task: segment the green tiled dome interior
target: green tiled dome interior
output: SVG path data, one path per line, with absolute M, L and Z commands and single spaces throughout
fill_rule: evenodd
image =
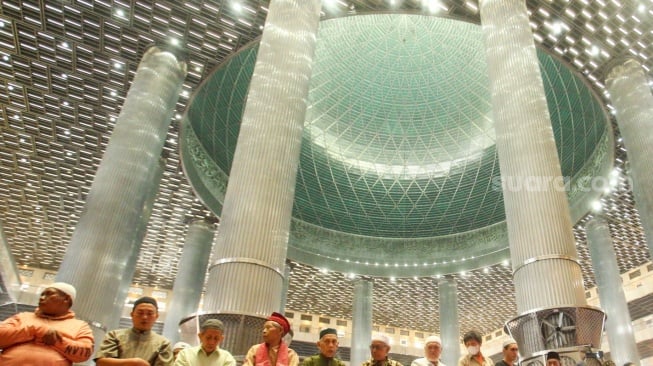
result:
M 489 87 L 481 28 L 477 25 L 449 19 L 421 16 L 378 14 L 338 18 L 322 21 L 320 26 L 298 175 L 293 215 L 295 219 L 334 231 L 373 237 L 396 238 L 428 238 L 461 233 L 485 227 L 505 220 L 502 194 L 495 180 L 500 176 L 492 122 Z M 226 174 L 230 170 L 246 96 L 256 57 L 257 43 L 240 52 L 219 67 L 196 93 L 187 113 L 187 118 L 203 147 Z M 606 119 L 599 103 L 583 82 L 554 58 L 538 52 L 563 175 L 570 177 L 580 172 L 606 130 Z

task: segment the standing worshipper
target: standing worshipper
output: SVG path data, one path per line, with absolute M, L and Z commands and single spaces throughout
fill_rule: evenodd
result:
M 517 342 L 511 338 L 503 342 L 503 349 L 502 351 L 503 355 L 503 359 L 495 364 L 495 366 L 512 366 L 516 365 L 519 357 L 518 348 Z
M 445 366 L 444 364 L 439 362 L 440 357 L 442 350 L 442 345 L 440 337 L 433 335 L 426 338 L 424 348 L 424 353 L 425 357 L 419 358 L 415 360 L 411 363 L 411 366 Z
M 388 355 L 390 350 L 390 345 L 388 337 L 382 334 L 377 334 L 372 336 L 370 347 L 371 358 L 361 364 L 364 366 L 403 366 L 400 362 L 390 359 Z
M 493 361 L 489 358 L 484 357 L 480 349 L 482 342 L 482 337 L 480 333 L 473 330 L 468 332 L 463 336 L 463 340 L 464 344 L 468 351 L 468 354 L 461 357 L 458 362 L 458 366 L 494 366 Z
M 299 358 L 296 352 L 288 347 L 286 343 L 281 340 L 290 330 L 290 324 L 286 318 L 281 314 L 273 312 L 264 324 L 263 331 L 263 338 L 264 342 L 253 346 L 248 350 L 246 357 L 244 361 L 244 365 L 251 366 L 299 366 Z
M 92 354 L 94 346 L 94 340 L 91 328 L 84 321 L 75 319 L 75 314 L 70 309 L 76 297 L 76 289 L 68 283 L 58 282 L 50 285 L 41 293 L 38 306 L 33 313 L 27 312 L 18 313 L 0 323 L 0 347 L 3 351 L 0 355 L 0 365 L 5 366 L 19 366 L 28 365 L 51 366 L 67 366 L 88 360 Z
M 339 344 L 336 330 L 332 328 L 325 328 L 319 334 L 320 339 L 317 341 L 317 346 L 319 350 L 319 354 L 307 358 L 303 361 L 302 366 L 346 366 L 340 359 L 335 358 Z
M 94 359 L 97 366 L 125 365 L 134 366 L 171 366 L 174 361 L 170 340 L 152 331 L 152 327 L 158 318 L 158 305 L 155 299 L 150 297 L 142 297 L 135 301 L 131 316 L 133 324 L 132 328 L 114 330 L 107 333 Z
M 558 353 L 554 351 L 551 351 L 547 353 L 546 358 L 546 365 L 549 366 L 561 366 L 561 361 L 559 353 Z

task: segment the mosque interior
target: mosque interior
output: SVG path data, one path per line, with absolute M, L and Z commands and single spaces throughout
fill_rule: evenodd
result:
M 286 309 L 344 319 L 352 318 L 353 279 L 361 275 L 374 281 L 373 324 L 438 333 L 438 280 L 446 275 L 457 279 L 460 330 L 477 329 L 483 333 L 492 332 L 517 315 L 505 231 L 505 218 L 491 116 L 490 96 L 477 0 L 324 0 L 298 175 L 289 250 L 290 275 Z M 171 290 L 189 223 L 199 219 L 219 224 L 220 194 L 202 183 L 200 169 L 190 161 L 192 143 L 202 145 L 208 161 L 226 185 L 248 83 L 270 1 L 246 0 L 164 0 L 142 1 L 110 0 L 0 0 L 0 222 L 17 265 L 58 270 L 144 50 L 153 43 L 184 49 L 189 67 L 162 152 L 165 168 L 132 282 L 144 286 Z M 596 286 L 583 224 L 593 215 L 602 214 L 609 224 L 621 273 L 650 262 L 649 254 L 628 178 L 628 158 L 604 81 L 612 66 L 623 57 L 636 58 L 651 79 L 653 64 L 653 0 L 526 0 L 538 53 L 563 175 L 570 178 L 570 197 L 576 246 L 586 289 Z M 604 184 L 583 191 L 574 184 L 589 176 Z

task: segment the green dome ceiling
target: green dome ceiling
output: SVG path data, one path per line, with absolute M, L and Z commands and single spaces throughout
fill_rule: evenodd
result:
M 297 182 L 293 215 L 296 226 L 322 228 L 330 232 L 375 238 L 420 239 L 456 235 L 495 225 L 505 220 L 491 110 L 488 75 L 481 26 L 456 20 L 407 14 L 373 14 L 323 20 L 320 24 Z M 217 68 L 196 93 L 183 121 L 184 135 L 194 135 L 195 143 L 182 142 L 182 150 L 194 151 L 185 153 L 185 168 L 191 182 L 206 204 L 219 213 L 226 176 L 230 170 L 241 118 L 258 48 L 254 44 L 245 48 Z M 579 77 L 573 74 L 554 58 L 538 52 L 556 140 L 564 177 L 574 177 L 585 167 L 606 136 L 606 117 L 601 105 Z M 209 162 L 197 158 L 197 150 L 205 152 Z

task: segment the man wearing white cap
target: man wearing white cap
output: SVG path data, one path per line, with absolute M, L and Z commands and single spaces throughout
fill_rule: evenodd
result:
M 4 366 L 23 365 L 56 366 L 66 366 L 85 361 L 91 357 L 94 345 L 94 341 L 92 331 L 86 322 L 76 319 L 74 312 L 70 310 L 76 295 L 76 290 L 72 285 L 61 282 L 50 284 L 41 294 L 38 306 L 33 313 L 27 312 L 19 313 L 0 323 L 0 347 L 3 351 L 0 355 L 0 364 Z
M 390 348 L 389 338 L 382 334 L 374 334 L 372 338 L 370 346 L 371 358 L 361 364 L 364 366 L 403 366 L 400 362 L 390 359 L 388 355 Z
M 442 346 L 440 337 L 433 335 L 426 338 L 424 348 L 424 353 L 425 357 L 419 358 L 415 360 L 411 363 L 411 366 L 446 366 L 438 361 L 442 351 Z
M 514 339 L 510 338 L 503 342 L 503 347 L 502 351 L 503 355 L 503 359 L 495 364 L 495 366 L 514 366 L 517 362 L 519 356 L 517 343 Z

